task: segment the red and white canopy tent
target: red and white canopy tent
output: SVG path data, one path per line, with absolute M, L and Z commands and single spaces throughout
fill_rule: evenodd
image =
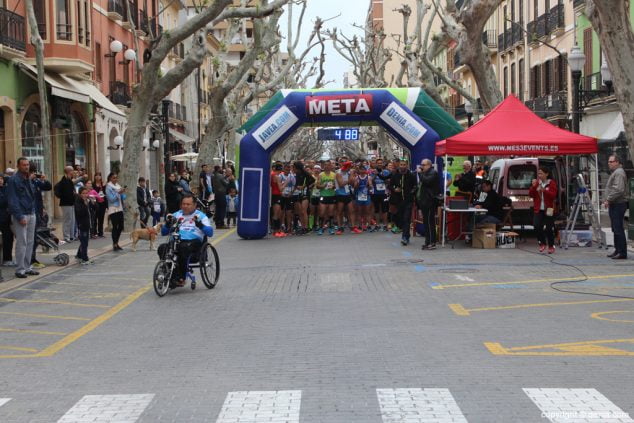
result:
M 596 164 L 598 149 L 598 143 L 596 138 L 578 134 L 559 128 L 544 120 L 538 116 L 513 95 L 509 95 L 507 98 L 471 127 L 462 132 L 437 143 L 435 150 L 436 156 L 444 156 L 446 164 L 448 156 L 528 156 L 585 155 L 594 154 Z M 596 179 L 595 183 L 598 188 L 598 173 L 595 171 Z

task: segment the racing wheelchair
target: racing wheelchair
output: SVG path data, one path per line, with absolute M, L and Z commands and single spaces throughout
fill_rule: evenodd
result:
M 178 281 L 174 280 L 174 273 L 178 264 L 178 249 L 181 239 L 179 232 L 181 221 L 176 221 L 170 225 L 168 242 L 160 245 L 158 251 L 160 260 L 155 267 L 153 277 L 153 286 L 156 293 L 159 297 L 163 297 L 169 290 L 177 287 Z M 205 237 L 202 243 L 201 250 L 197 253 L 190 255 L 187 260 L 185 274 L 185 279 L 190 281 L 190 286 L 193 291 L 196 287 L 196 277 L 193 270 L 197 268 L 200 270 L 200 276 L 203 283 L 208 289 L 214 288 L 218 281 L 220 274 L 219 256 L 214 246 L 209 243 Z

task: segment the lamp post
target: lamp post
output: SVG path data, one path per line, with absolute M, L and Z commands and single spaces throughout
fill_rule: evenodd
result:
M 473 110 L 473 106 L 471 102 L 469 100 L 465 100 L 465 102 L 464 106 L 466 114 L 468 121 L 468 127 L 471 127 L 472 125 Z
M 582 68 L 584 67 L 586 58 L 584 53 L 575 44 L 572 48 L 568 56 L 568 63 L 571 70 L 572 82 L 572 130 L 575 134 L 580 132 L 580 83 L 582 72 Z
M 119 149 L 123 150 L 123 148 L 122 146 L 124 142 L 124 138 L 122 136 L 118 135 L 113 139 L 115 146 L 108 146 L 107 149 L 110 150 L 119 150 Z

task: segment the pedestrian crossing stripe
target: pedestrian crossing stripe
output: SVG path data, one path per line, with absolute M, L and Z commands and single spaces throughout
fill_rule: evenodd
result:
M 116 422 L 136 422 L 140 416 L 153 399 L 154 394 L 136 394 L 134 395 L 86 395 L 79 401 L 63 416 L 58 421 L 58 423 L 75 423 L 93 421 Z
M 500 343 L 484 342 L 485 347 L 494 355 L 535 356 L 634 356 L 634 337 L 627 339 L 618 339 L 587 341 L 568 343 L 536 345 L 517 347 L 503 347 Z M 622 348 L 614 348 L 615 344 Z
M 257 423 L 262 422 L 299 423 L 301 396 L 301 390 L 289 390 L 285 391 L 247 391 L 229 392 L 226 397 L 216 423 L 224 423 L 247 422 Z
M 468 423 L 451 393 L 448 389 L 436 388 L 421 389 L 417 388 L 401 388 L 399 389 L 376 389 L 383 423 L 398 423 L 402 422 L 415 423 L 424 423 L 445 422 Z
M 535 405 L 535 421 L 540 410 L 542 420 L 546 419 L 552 423 L 568 423 L 572 421 L 579 423 L 634 423 L 631 415 L 612 402 L 597 390 L 590 388 L 523 388 L 523 392 Z M 443 423 L 448 422 L 467 423 L 468 420 L 448 388 L 382 388 L 376 390 L 378 406 L 383 423 Z M 204 419 L 218 423 L 233 423 L 237 422 L 256 423 L 272 422 L 283 423 L 299 423 L 302 390 L 281 390 L 279 391 L 237 391 L 228 393 L 219 413 Z M 154 400 L 155 394 L 128 394 L 126 395 L 85 395 L 59 419 L 57 423 L 76 423 L 90 421 L 117 422 L 135 423 Z M 6 404 L 17 400 L 9 398 L 0 398 L 0 420 Z
M 568 423 L 572 421 L 576 422 L 601 423 L 609 422 L 634 423 L 633 419 L 626 413 L 595 389 L 574 389 L 552 388 L 524 388 L 524 391 L 529 397 L 542 411 L 542 417 L 553 423 Z

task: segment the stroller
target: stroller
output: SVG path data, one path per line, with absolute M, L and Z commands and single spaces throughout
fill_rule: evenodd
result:
M 54 258 L 55 263 L 60 266 L 66 266 L 69 262 L 69 258 L 68 254 L 60 252 L 59 247 L 59 239 L 53 234 L 53 229 L 46 226 L 40 226 L 36 228 L 35 241 L 37 245 L 43 248 L 44 253 L 48 253 L 52 249 L 58 253 Z
M 210 219 L 213 219 L 214 212 L 213 199 L 212 201 L 208 201 L 204 199 L 197 196 L 195 197 L 196 201 L 197 208 L 207 215 L 206 216 Z

